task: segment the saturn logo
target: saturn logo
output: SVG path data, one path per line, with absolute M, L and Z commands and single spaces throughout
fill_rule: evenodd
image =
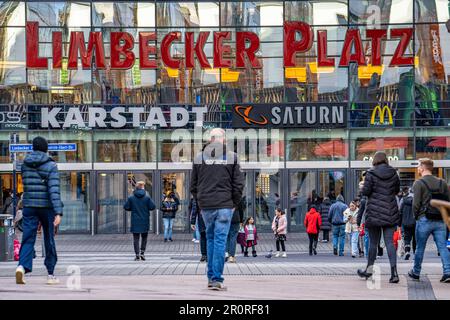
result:
M 235 106 L 235 111 L 239 116 L 243 118 L 246 123 L 249 124 L 266 125 L 268 122 L 267 118 L 263 116 L 259 116 L 261 117 L 261 120 L 255 120 L 250 118 L 250 113 L 253 108 L 253 106 Z

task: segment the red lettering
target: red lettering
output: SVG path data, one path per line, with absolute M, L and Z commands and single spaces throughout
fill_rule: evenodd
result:
M 259 49 L 260 41 L 256 33 L 250 32 L 237 32 L 236 37 L 236 68 L 245 68 L 245 54 L 246 54 L 253 68 L 260 68 L 262 67 L 259 60 L 255 54 Z M 246 42 L 249 41 L 251 45 L 246 49 Z
M 81 60 L 83 69 L 91 69 L 92 55 L 94 48 L 95 52 L 96 65 L 97 69 L 106 69 L 104 50 L 102 40 L 102 36 L 101 32 L 91 32 L 89 36 L 88 48 L 86 50 L 83 32 L 72 32 L 70 36 L 70 41 L 68 63 L 68 69 L 77 69 L 78 59 L 78 52 L 80 52 Z
M 344 67 L 348 66 L 350 62 L 356 62 L 360 65 L 366 65 L 362 42 L 360 34 L 359 29 L 348 29 L 346 35 L 344 42 L 343 48 L 339 65 L 340 67 Z M 351 54 L 352 48 L 352 43 L 355 49 L 355 53 Z
M 335 59 L 333 58 L 327 57 L 327 31 L 325 30 L 319 30 L 317 31 L 318 43 L 318 67 L 334 67 L 335 65 Z
M 222 56 L 231 52 L 231 47 L 228 45 L 223 45 L 223 40 L 226 39 L 230 39 L 231 37 L 231 33 L 229 32 L 215 32 L 214 35 L 213 45 L 214 47 L 214 68 L 229 68 L 233 65 L 232 64 L 231 60 L 222 58 L 224 57 Z
M 168 67 L 173 69 L 177 69 L 180 68 L 181 62 L 180 60 L 174 59 L 172 58 L 170 53 L 170 49 L 172 42 L 176 40 L 180 40 L 181 36 L 181 32 L 169 32 L 163 39 L 161 45 L 161 57 L 164 64 Z
M 110 56 L 112 69 L 130 69 L 134 64 L 135 56 L 132 50 L 134 46 L 134 40 L 132 35 L 126 32 L 111 32 L 111 52 Z M 120 58 L 123 57 L 123 59 Z
M 152 55 L 156 55 L 156 46 L 150 46 L 149 43 L 151 41 L 155 41 L 157 38 L 155 32 L 139 32 L 139 49 L 140 61 L 139 59 L 141 69 L 157 69 L 157 63 L 155 59 L 150 59 L 149 56 Z
M 53 69 L 58 69 L 62 67 L 62 32 L 53 32 L 52 35 L 52 47 L 53 65 Z
M 39 57 L 39 37 L 38 33 L 39 29 L 39 25 L 38 22 L 27 22 L 26 25 L 26 64 L 27 68 L 47 69 L 48 65 L 47 58 Z
M 305 52 L 309 50 L 312 46 L 313 42 L 313 33 L 312 29 L 308 24 L 301 22 L 284 22 L 284 63 L 285 67 L 295 67 L 295 57 L 297 52 Z M 300 41 L 295 40 L 297 33 L 301 33 L 302 37 Z
M 371 62 L 372 66 L 380 66 L 381 64 L 381 40 L 387 36 L 387 30 L 385 29 L 370 29 L 366 30 L 366 37 L 372 39 L 371 44 L 372 57 Z
M 206 43 L 209 36 L 210 32 L 200 32 L 195 47 L 194 46 L 194 32 L 185 32 L 185 50 L 186 68 L 195 68 L 194 52 L 197 57 L 201 68 L 212 68 L 205 54 L 203 49 Z
M 392 29 L 390 34 L 391 38 L 401 37 L 400 41 L 392 58 L 389 66 L 397 66 L 414 65 L 414 57 L 405 57 L 404 55 L 408 46 L 413 34 L 413 28 L 400 28 L 398 29 Z

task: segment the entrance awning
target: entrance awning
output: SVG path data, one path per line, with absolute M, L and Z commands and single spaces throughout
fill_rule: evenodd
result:
M 408 137 L 388 137 L 386 138 L 378 138 L 365 142 L 358 146 L 357 150 L 362 153 L 367 152 L 373 152 L 385 150 L 398 149 L 406 149 L 408 145 Z
M 343 142 L 342 139 L 335 139 L 317 145 L 314 150 L 314 154 L 317 156 L 321 156 L 342 157 L 346 157 L 348 148 L 348 144 Z

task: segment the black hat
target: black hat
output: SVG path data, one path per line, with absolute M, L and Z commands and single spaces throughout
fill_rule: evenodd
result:
M 41 137 L 35 137 L 33 140 L 33 151 L 38 151 L 47 152 L 48 150 L 48 144 L 45 138 Z

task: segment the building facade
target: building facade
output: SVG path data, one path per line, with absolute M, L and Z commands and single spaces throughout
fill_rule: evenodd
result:
M 417 177 L 416 160 L 424 156 L 436 160 L 436 174 L 450 181 L 450 2 L 446 0 L 312 0 L 300 1 L 0 1 L 0 170 L 2 191 L 13 189 L 13 166 L 9 149 L 12 134 L 17 133 L 19 143 L 30 143 L 35 136 L 44 136 L 52 143 L 76 143 L 76 152 L 49 152 L 59 164 L 65 215 L 61 227 L 62 232 L 87 233 L 124 233 L 129 229 L 129 217 L 121 207 L 137 181 L 146 180 L 148 191 L 158 204 L 164 192 L 172 190 L 180 197 L 181 205 L 174 226 L 177 231 L 188 231 L 189 182 L 193 156 L 197 147 L 203 144 L 202 133 L 213 127 L 244 130 L 258 128 L 266 117 L 252 112 L 259 110 L 279 111 L 271 125 L 266 127 L 269 137 L 263 147 L 266 157 L 253 159 L 249 150 L 239 153 L 246 176 L 245 215 L 254 217 L 262 230 L 269 230 L 275 207 L 279 206 L 286 210 L 291 231 L 303 231 L 303 219 L 309 204 L 315 200 L 342 194 L 347 202 L 357 196 L 357 186 L 376 151 L 385 151 L 399 171 L 403 186 L 410 186 Z M 300 43 L 306 36 L 296 31 L 287 39 L 286 27 L 293 22 L 307 23 L 313 36 L 309 48 L 293 54 L 294 66 L 286 64 L 286 51 L 290 43 Z M 239 33 L 257 35 L 259 44 L 254 52 L 260 66 L 255 68 L 248 53 L 245 66 L 238 66 Z M 113 58 L 113 51 L 128 44 L 134 57 L 131 66 L 113 69 L 112 64 L 126 64 L 126 57 Z M 230 37 L 221 42 L 231 50 L 220 50 L 216 44 L 216 34 L 229 32 Z M 378 48 L 368 30 L 386 30 Z M 210 32 L 200 47 L 186 49 L 191 34 L 194 46 L 205 32 Z M 217 52 L 230 61 L 229 66 L 216 67 Z M 308 111 L 317 108 L 325 108 L 314 116 L 330 120 L 319 124 Z M 153 232 L 159 232 L 160 220 L 155 212 L 151 225 Z M 103 53 L 91 43 L 92 34 L 100 37 Z M 409 63 L 392 65 L 393 58 L 400 55 Z M 86 47 L 78 46 L 74 34 L 83 35 Z M 303 107 L 308 110 L 302 122 L 295 118 Z M 329 107 L 343 108 L 344 114 L 335 115 Z M 17 193 L 22 192 L 21 177 L 17 175 Z M 242 52 L 253 43 L 247 39 L 240 48 Z M 32 37 L 31 23 L 37 23 L 36 37 Z M 168 34 L 173 34 L 176 39 L 167 45 Z M 127 35 L 114 43 L 115 34 Z M 184 140 L 185 150 L 180 153 L 177 149 Z M 154 67 L 146 67 L 143 61 L 154 62 Z M 343 57 L 349 58 L 349 63 L 342 67 Z M 194 66 L 188 63 L 190 56 L 195 57 Z M 245 125 L 245 115 L 253 126 Z M 260 162 L 270 163 L 268 170 Z M 189 140 L 179 139 L 186 134 Z

